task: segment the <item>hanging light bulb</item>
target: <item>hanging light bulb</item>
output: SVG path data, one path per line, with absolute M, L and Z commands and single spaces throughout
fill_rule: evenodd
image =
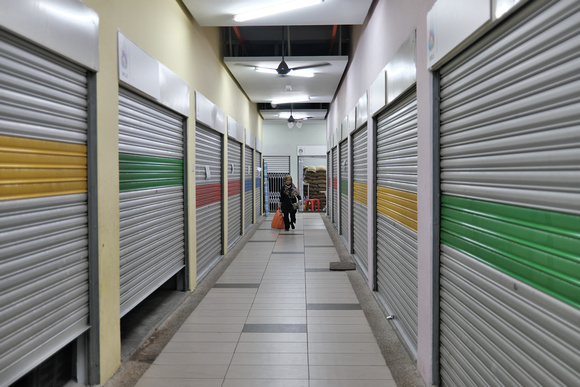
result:
M 298 121 L 299 122 L 296 122 L 297 129 L 298 127 L 299 129 L 302 128 L 302 122 Z
M 293 128 L 294 124 L 293 122 L 288 122 L 287 124 L 289 129 Z

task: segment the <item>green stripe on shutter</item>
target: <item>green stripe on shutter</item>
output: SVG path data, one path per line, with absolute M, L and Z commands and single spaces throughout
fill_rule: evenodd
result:
M 444 195 L 442 199 L 441 218 L 441 242 L 485 262 L 499 270 L 578 308 L 580 304 L 580 216 L 495 203 Z
M 341 194 L 348 195 L 348 180 L 342 179 L 341 178 L 340 184 L 340 188 Z
M 183 160 L 179 159 L 157 157 L 120 153 L 119 158 L 120 188 L 120 192 L 124 192 L 171 186 L 182 186 L 184 181 L 183 176 Z

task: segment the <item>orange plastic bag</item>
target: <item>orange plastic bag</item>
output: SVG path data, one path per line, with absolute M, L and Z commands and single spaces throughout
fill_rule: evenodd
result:
M 274 215 L 272 220 L 271 227 L 271 228 L 276 229 L 283 229 L 285 228 L 283 215 L 280 209 L 278 209 Z

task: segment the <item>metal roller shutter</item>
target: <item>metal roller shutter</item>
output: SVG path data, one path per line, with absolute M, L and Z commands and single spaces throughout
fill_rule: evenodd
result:
M 228 226 L 228 247 L 232 246 L 239 238 L 242 234 L 242 197 L 241 193 L 242 185 L 242 144 L 232 139 L 228 139 Z
M 204 277 L 217 262 L 223 254 L 222 199 L 222 134 L 202 126 L 198 123 L 196 130 L 196 230 L 197 276 L 198 280 Z
M 264 163 L 267 163 L 268 167 L 269 201 L 269 208 L 270 212 L 276 212 L 280 199 L 280 193 L 285 177 L 290 174 L 290 156 L 264 156 Z
M 338 224 L 338 165 L 338 151 L 336 146 L 332 150 L 332 199 L 332 222 L 337 228 Z
M 361 268 L 365 277 L 368 278 L 368 229 L 367 220 L 368 218 L 367 209 L 367 127 L 366 125 L 352 135 L 353 152 L 353 208 L 352 226 L 353 232 L 353 251 L 354 257 Z
M 580 76 L 580 4 L 576 1 L 537 1 L 529 3 L 440 70 L 441 222 L 440 302 L 441 381 L 443 385 L 487 384 L 492 385 L 576 385 L 580 379 L 580 184 Z
M 331 151 L 330 151 L 328 152 L 327 153 L 327 175 L 326 173 L 327 178 L 326 195 L 327 199 L 326 208 L 326 213 L 329 218 L 331 218 L 332 212 L 332 206 L 331 208 L 332 202 L 332 160 Z
M 255 188 L 256 192 L 255 203 L 255 220 L 259 219 L 262 215 L 262 196 L 263 198 L 262 191 L 262 157 L 261 153 L 256 151 L 255 164 L 255 175 L 256 173 L 255 182 Z
M 182 117 L 125 89 L 120 89 L 119 100 L 120 243 L 120 280 L 121 316 L 125 315 L 145 298 L 185 266 L 185 204 L 184 200 L 183 129 Z
M 0 31 L 0 141 L 2 145 L 0 153 L 0 379 L 3 385 L 12 383 L 78 337 L 89 328 L 89 241 L 87 181 L 88 87 L 87 72 L 36 47 Z
M 377 145 L 376 231 L 376 282 L 378 299 L 387 312 L 394 317 L 393 321 L 412 353 L 416 356 L 418 328 L 418 282 L 417 259 L 417 110 L 416 92 L 412 90 L 388 107 L 386 111 L 379 115 L 377 122 Z
M 244 173 L 245 183 L 244 216 L 245 218 L 244 227 L 246 233 L 250 228 L 253 223 L 253 186 L 252 182 L 253 178 L 253 149 L 246 146 L 245 149 L 245 175 Z
M 348 154 L 349 150 L 348 144 L 348 140 L 345 140 L 339 144 L 340 158 L 340 211 L 340 232 L 346 245 L 350 248 L 350 224 L 349 203 L 348 188 L 349 166 L 348 160 L 349 160 Z

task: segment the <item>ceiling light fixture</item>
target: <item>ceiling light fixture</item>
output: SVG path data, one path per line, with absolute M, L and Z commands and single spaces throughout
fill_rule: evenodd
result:
M 295 95 L 297 96 L 280 97 L 282 98 L 275 99 L 271 101 L 271 104 L 273 104 L 277 105 L 290 103 L 305 102 L 310 100 L 310 96 L 306 95 Z
M 322 3 L 325 0 L 290 0 L 282 3 L 261 8 L 245 12 L 240 13 L 234 16 L 234 21 L 238 22 L 242 22 L 289 11 L 306 7 Z
M 294 122 L 288 122 L 287 125 L 289 129 L 293 128 L 294 124 Z

